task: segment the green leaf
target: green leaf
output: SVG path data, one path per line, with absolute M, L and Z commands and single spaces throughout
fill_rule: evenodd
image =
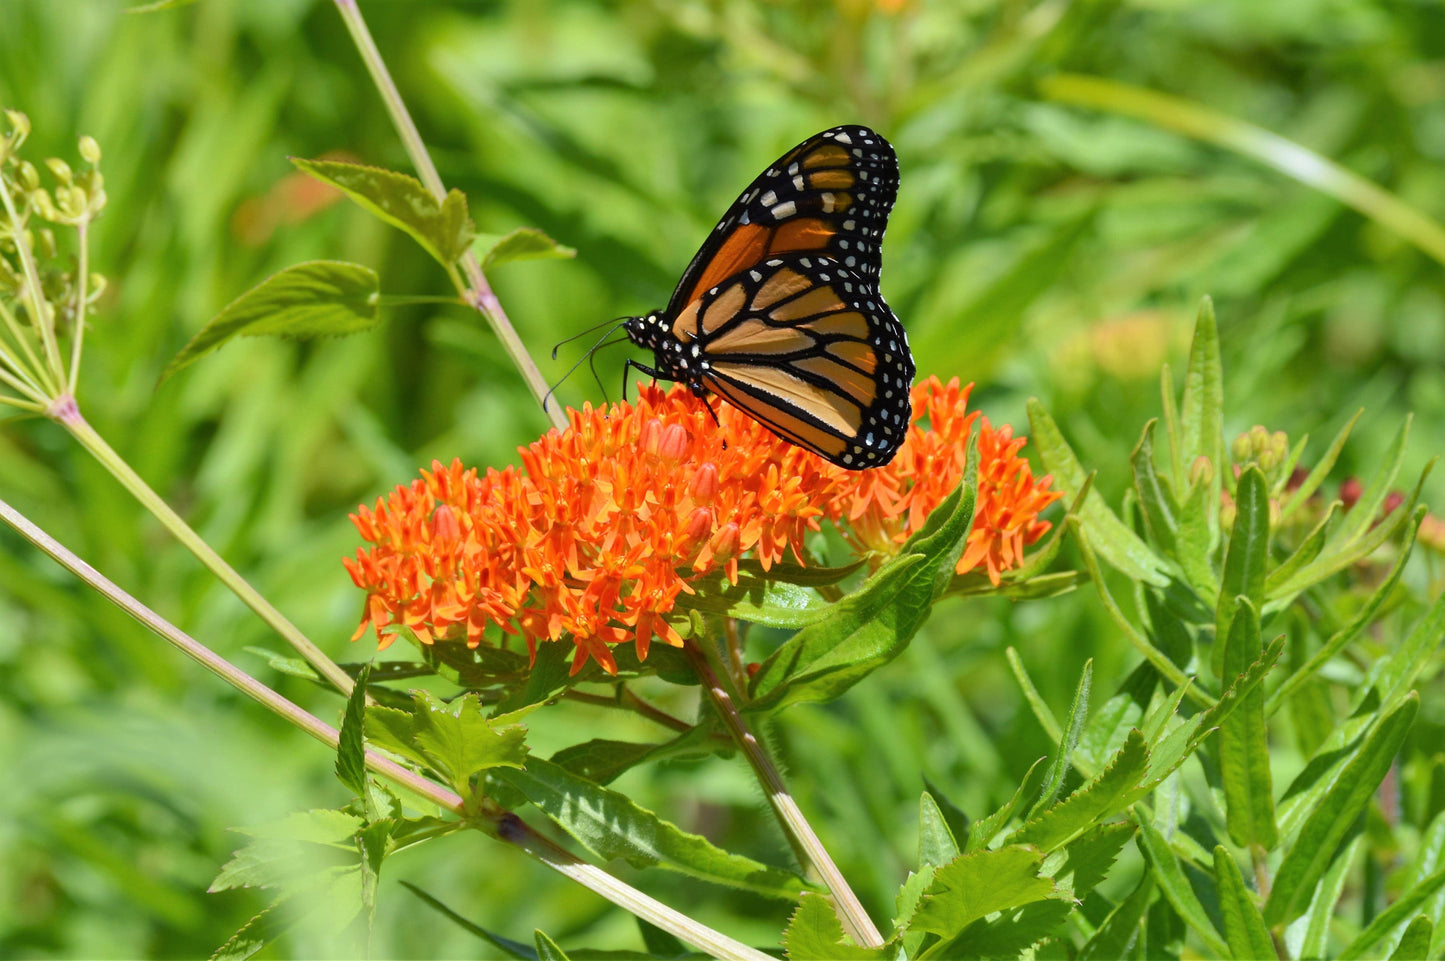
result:
M 418 691 L 412 712 L 376 707 L 367 712 L 367 734 L 375 744 L 434 769 L 461 795 L 470 795 L 470 778 L 478 772 L 497 767 L 520 767 L 527 762 L 526 727 L 509 723 L 503 718 L 489 719 L 477 696 L 470 694 L 457 698 L 448 706 L 429 692 Z
M 1341 502 L 1337 500 L 1331 503 L 1325 515 L 1287 559 L 1272 569 L 1266 578 L 1265 593 L 1271 599 L 1279 596 L 1279 586 L 1290 581 L 1302 570 L 1318 558 L 1324 546 L 1332 524 L 1338 518 Z
M 1361 932 L 1339 957 L 1339 961 L 1354 961 L 1367 956 L 1367 952 L 1420 909 L 1424 903 L 1445 885 L 1445 869 L 1421 881 L 1397 897 L 1390 906 L 1378 914 L 1365 930 Z
M 920 866 L 935 866 L 945 864 L 960 854 L 959 845 L 939 805 L 928 792 L 923 791 L 920 802 L 918 862 Z
M 1167 557 L 1180 563 L 1181 558 L 1176 537 L 1179 507 L 1168 480 L 1159 475 L 1154 463 L 1153 433 L 1157 425 L 1157 419 L 1151 419 L 1146 423 L 1140 438 L 1131 453 L 1130 460 L 1135 489 L 1152 545 Z
M 1085 777 L 1091 777 L 1104 767 L 1108 760 L 1123 744 L 1131 730 L 1140 727 L 1146 707 L 1150 702 L 1159 677 L 1149 664 L 1141 663 L 1125 678 L 1116 691 L 1090 719 L 1079 739 L 1075 752 L 1075 765 Z M 1178 688 L 1175 693 L 1181 693 L 1184 688 Z
M 1264 915 L 1269 926 L 1287 923 L 1304 911 L 1311 893 L 1344 839 L 1368 803 L 1389 769 L 1418 711 L 1419 697 L 1412 691 L 1397 708 L 1380 720 L 1338 779 L 1310 814 L 1279 867 Z
M 1408 926 L 1390 957 L 1390 961 L 1418 961 L 1429 956 L 1434 927 L 1429 917 L 1420 914 Z
M 1266 851 L 1272 850 L 1279 840 L 1273 804 L 1273 788 L 1264 711 L 1264 693 L 1260 686 L 1241 698 L 1238 707 L 1221 723 L 1219 731 L 1219 767 L 1226 807 L 1228 833 L 1234 842 L 1243 847 L 1258 845 Z M 1246 597 L 1239 597 L 1225 645 L 1224 677 L 1238 677 L 1263 654 L 1259 620 L 1254 606 Z
M 1073 753 L 1079 741 L 1088 713 L 1093 663 L 1091 658 L 1084 665 L 1071 707 L 1069 725 L 1059 743 L 1057 753 L 1046 772 L 1042 793 L 1030 810 L 1028 817 L 1031 818 L 1054 803 L 1063 784 L 1064 778 L 1070 767 Z
M 1306 478 L 1281 506 L 1281 517 L 1286 520 L 1314 494 L 1333 469 L 1353 427 L 1363 412 L 1362 408 L 1357 411 L 1337 434 L 1324 454 L 1308 474 Z
M 1020 656 L 1015 648 L 1009 646 L 1006 650 L 1006 659 L 1018 682 L 1024 696 L 1044 731 L 1056 744 L 1063 739 L 1063 732 L 1052 712 L 1034 685 Z
M 539 929 L 534 931 L 534 941 L 539 961 L 569 961 L 568 956 L 552 939 Z
M 711 882 L 748 890 L 762 895 L 791 900 L 807 887 L 801 879 L 792 873 L 719 848 L 701 836 L 687 833 L 633 802 L 629 797 L 585 780 L 552 763 L 533 756 L 522 770 L 498 769 L 492 775 L 518 791 L 601 859 L 624 858 L 636 868 L 659 866 Z
M 1188 484 L 1188 471 L 1183 459 L 1183 438 L 1174 388 L 1172 367 L 1166 363 L 1161 366 L 1160 386 L 1161 400 L 1161 411 L 1169 446 L 1169 467 L 1174 486 L 1176 492 L 1185 490 Z
M 129 14 L 143 14 L 184 7 L 198 2 L 198 0 L 154 0 L 154 2 L 147 3 L 128 8 L 124 11 Z
M 1287 937 L 1297 931 L 1302 931 L 1301 939 L 1297 945 L 1287 940 L 1293 956 L 1300 958 L 1322 958 L 1326 956 L 1331 927 L 1337 915 L 1337 908 L 1345 889 L 1346 881 L 1364 843 L 1364 836 L 1357 836 L 1331 865 L 1316 887 L 1307 911 L 1288 928 Z
M 702 723 L 668 741 L 659 744 L 629 742 L 606 739 L 594 739 L 559 750 L 549 760 L 580 776 L 599 784 L 606 784 L 635 766 L 661 759 L 697 759 L 734 750 L 733 743 L 713 738 L 712 723 Z
M 1223 438 L 1223 374 L 1218 332 L 1212 299 L 1206 296 L 1201 299 L 1186 372 L 1181 407 L 1181 425 L 1183 437 L 1183 458 L 1186 471 L 1198 457 L 1207 458 L 1213 466 L 1211 488 L 1217 500 L 1223 473 L 1226 468 Z
M 1248 670 L 1228 687 L 1215 704 L 1205 711 L 1198 713 L 1165 736 L 1152 751 L 1148 773 L 1135 795 L 1136 799 L 1155 789 L 1195 751 L 1203 739 L 1227 719 L 1247 695 L 1257 688 L 1278 659 L 1284 648 L 1285 639 L 1282 635 L 1274 641 Z
M 1126 821 L 1096 826 L 1074 841 L 1050 854 L 1044 861 L 1042 874 L 1055 880 L 1059 897 L 1080 902 L 1107 874 L 1123 847 L 1136 834 L 1136 825 Z
M 536 961 L 537 957 L 536 951 L 529 945 L 511 940 L 486 930 L 453 910 L 440 901 L 411 883 L 403 880 L 401 884 L 424 902 L 460 927 L 483 940 L 506 956 L 524 961 Z
M 380 280 L 373 270 L 360 265 L 333 261 L 312 261 L 285 268 L 237 298 L 206 324 L 171 361 L 160 377 L 161 382 L 236 336 L 274 335 L 299 338 L 347 334 L 367 329 L 376 323 Z
M 970 826 L 964 853 L 972 853 L 987 847 L 998 833 L 1002 830 L 1022 807 L 1025 800 L 1032 792 L 1032 785 L 1035 775 L 1044 759 L 1039 758 L 1028 770 L 1010 799 L 1000 808 L 992 814 L 976 821 Z
M 1159 586 L 1167 583 L 1162 560 L 1111 511 L 1097 492 L 1089 489 L 1076 515 L 1081 533 L 1110 564 L 1131 578 Z M 1030 398 L 1027 404 L 1031 435 L 1047 470 L 1054 477 L 1057 487 L 1071 497 L 1084 487 L 1088 476 L 1054 421 L 1036 398 Z
M 859 947 L 846 937 L 839 920 L 827 898 L 817 893 L 809 892 L 804 894 L 790 920 L 783 939 L 783 946 L 789 961 L 808 961 L 812 959 L 837 959 L 841 961 L 884 961 L 895 956 L 896 949 Z
M 363 795 L 365 791 L 365 752 L 363 730 L 367 686 L 370 674 L 370 664 L 366 664 L 357 678 L 347 703 L 340 732 L 335 771 L 339 780 L 357 795 Z
M 910 923 L 910 928 L 952 938 L 974 921 L 996 912 L 1008 910 L 1051 897 L 1056 889 L 1053 880 L 1038 876 L 1044 859 L 1037 849 L 1011 844 L 997 850 L 986 850 L 963 855 L 936 870 L 934 877 Z
M 1229 956 L 1228 947 L 1217 931 L 1183 871 L 1177 856 L 1164 836 L 1150 823 L 1142 812 L 1136 809 L 1134 813 L 1135 822 L 1140 828 L 1139 847 L 1153 870 L 1154 876 L 1165 898 L 1189 928 L 1193 930 L 1203 943 L 1211 957 L 1224 958 Z
M 1408 413 L 1381 460 L 1375 473 L 1363 489 L 1359 498 L 1347 514 L 1336 535 L 1327 546 L 1326 553 L 1342 551 L 1374 526 L 1379 517 L 1379 511 L 1394 482 L 1402 464 L 1412 416 Z
M 1047 852 L 1081 834 L 1099 820 L 1122 811 L 1128 805 L 1123 801 L 1137 787 L 1147 768 L 1150 753 L 1140 733 L 1134 730 L 1107 768 L 1096 778 L 1074 791 L 1069 797 L 1026 822 L 1010 839 L 1011 844 L 1031 844 Z
M 1051 899 L 1035 902 L 1004 912 L 999 916 L 976 920 L 951 940 L 941 942 L 929 948 L 921 957 L 930 961 L 934 959 L 947 960 L 1016 958 L 1024 955 L 1025 950 L 1056 933 L 1072 912 L 1072 906 L 1064 901 Z M 1068 954 L 1057 951 L 1044 957 L 1067 958 Z
M 697 594 L 679 596 L 677 605 L 679 609 L 720 614 L 763 626 L 794 630 L 820 622 L 830 615 L 833 606 L 819 602 L 817 591 L 797 584 L 760 577 L 740 576 L 736 585 L 730 584 L 725 577 L 719 576 L 696 588 Z
M 977 443 L 974 437 L 961 483 L 929 517 L 923 529 L 916 534 L 856 592 L 833 604 L 826 618 L 802 629 L 764 661 L 751 683 L 751 700 L 744 712 L 772 714 L 793 703 L 831 700 L 901 653 L 931 612 L 932 604 L 951 577 L 973 520 L 977 481 Z
M 1269 560 L 1269 502 L 1267 481 L 1257 466 L 1250 464 L 1243 470 L 1236 484 L 1236 517 L 1225 554 L 1221 587 L 1216 613 L 1215 643 L 1212 657 L 1215 676 L 1224 679 L 1225 644 L 1238 599 L 1242 596 L 1249 600 L 1257 612 L 1262 610 L 1264 603 L 1264 586 Z
M 536 259 L 565 259 L 576 257 L 576 250 L 558 243 L 538 228 L 522 227 L 504 235 L 480 234 L 475 237 L 472 246 L 484 270 L 511 262 Z
M 441 203 L 416 178 L 383 168 L 340 162 L 291 158 L 294 165 L 316 179 L 339 189 L 362 208 L 413 237 L 431 256 L 448 269 L 467 251 L 476 233 L 468 214 L 466 197 L 459 191 L 452 189 Z
M 1154 890 L 1154 883 L 1151 873 L 1146 870 L 1132 893 L 1111 912 L 1078 954 L 1079 961 L 1112 961 L 1132 956 L 1143 931 L 1142 923 Z
M 1245 884 L 1239 868 L 1223 845 L 1214 848 L 1214 874 L 1226 938 L 1232 957 L 1242 959 L 1261 959 L 1278 957 L 1260 912 Z

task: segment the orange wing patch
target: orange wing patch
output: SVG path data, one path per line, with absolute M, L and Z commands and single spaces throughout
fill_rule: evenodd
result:
M 764 258 L 770 249 L 772 234 L 769 228 L 753 223 L 737 226 L 709 262 L 688 296 L 688 302 L 695 302 L 701 293 L 711 288 Z
M 803 331 L 792 327 L 779 327 L 770 325 L 758 318 L 751 317 L 737 323 L 723 332 L 709 339 L 707 343 L 707 355 L 715 361 L 730 354 L 763 355 L 778 355 L 803 352 L 815 349 L 817 345 L 814 339 Z

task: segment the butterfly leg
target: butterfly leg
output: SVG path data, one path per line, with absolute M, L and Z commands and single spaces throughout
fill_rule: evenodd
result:
M 654 384 L 658 378 L 662 376 L 660 372 L 654 369 L 629 358 L 624 361 L 623 382 L 623 388 L 622 395 L 624 403 L 627 399 L 627 390 L 628 374 L 629 370 L 634 369 L 653 378 Z

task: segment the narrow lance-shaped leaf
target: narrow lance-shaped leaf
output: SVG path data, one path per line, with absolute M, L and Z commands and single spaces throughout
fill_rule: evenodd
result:
M 360 796 L 365 794 L 365 768 L 363 727 L 367 688 L 371 664 L 363 665 L 348 699 L 339 736 L 335 773 L 345 786 Z
M 1357 410 L 1332 441 L 1325 453 L 1313 467 L 1299 487 L 1294 490 L 1281 506 L 1281 517 L 1287 519 L 1315 493 L 1333 469 L 1353 427 L 1363 412 L 1363 408 Z
M 1302 827 L 1280 866 L 1264 914 L 1267 925 L 1273 926 L 1290 921 L 1305 909 L 1314 887 L 1388 771 L 1418 711 L 1419 697 L 1412 691 L 1397 708 L 1380 720 L 1331 789 L 1320 801 Z
M 1091 659 L 1085 663 L 1071 706 L 1069 723 L 1058 746 L 1057 754 L 1047 770 L 1041 795 L 1029 812 L 1030 818 L 1054 803 L 1062 786 L 1088 715 L 1093 663 Z
M 1226 937 L 1232 957 L 1240 959 L 1265 959 L 1278 957 L 1259 910 L 1248 891 L 1238 867 L 1223 846 L 1216 846 L 1214 853 L 1214 872 Z
M 1136 787 L 1144 775 L 1148 764 L 1149 752 L 1139 731 L 1133 731 L 1107 768 L 1096 778 L 1076 790 L 1068 797 L 1025 823 L 1009 840 L 1016 844 L 1031 844 L 1047 852 L 1072 839 L 1100 820 L 1118 813 L 1128 807 L 1125 799 Z
M 1236 518 L 1226 551 L 1220 592 L 1216 614 L 1215 641 L 1212 656 L 1214 674 L 1218 677 L 1224 678 L 1225 643 L 1238 599 L 1242 596 L 1248 598 L 1258 612 L 1262 610 L 1264 602 L 1264 586 L 1269 560 L 1269 503 L 1267 482 L 1257 466 L 1249 465 L 1242 472 L 1236 485 Z
M 162 381 L 236 337 L 272 335 L 297 338 L 348 334 L 369 328 L 376 323 L 379 294 L 379 277 L 366 266 L 334 261 L 315 261 L 287 267 L 239 297 L 206 324 L 172 360 L 161 375 Z
M 1151 873 L 1146 869 L 1133 891 L 1108 916 L 1078 954 L 1079 961 L 1112 961 L 1133 956 L 1134 949 L 1143 932 L 1142 923 L 1154 890 L 1154 881 Z
M 1025 800 L 1032 792 L 1033 778 L 1043 762 L 1042 758 L 1035 761 L 1019 784 L 1011 798 L 999 809 L 987 817 L 977 820 L 970 825 L 964 853 L 970 853 L 987 847 L 996 836 L 1022 807 Z
M 1375 473 L 1365 485 L 1360 496 L 1347 515 L 1336 536 L 1326 548 L 1327 553 L 1342 550 L 1372 527 L 1378 518 L 1378 513 L 1388 494 L 1402 465 L 1412 417 L 1407 414 L 1386 452 L 1380 459 Z
M 1408 926 L 1390 957 L 1390 961 L 1414 961 L 1428 956 L 1433 936 L 1434 926 L 1430 918 L 1424 915 L 1419 915 Z
M 1273 789 L 1265 722 L 1263 689 L 1257 686 L 1241 699 L 1238 707 L 1222 722 L 1219 732 L 1219 766 L 1226 806 L 1228 832 L 1232 840 L 1242 846 L 1258 845 L 1266 851 L 1273 849 L 1278 840 L 1273 803 Z M 1258 615 L 1249 599 L 1241 597 L 1238 601 L 1225 645 L 1224 677 L 1239 677 L 1262 655 L 1262 644 Z
M 1373 920 L 1339 956 L 1339 961 L 1354 961 L 1367 957 L 1371 949 L 1407 919 L 1418 912 L 1435 893 L 1445 887 L 1445 870 L 1437 872 L 1403 893 Z
M 1189 470 L 1198 458 L 1206 458 L 1213 467 L 1208 482 L 1211 503 L 1218 503 L 1224 472 L 1227 468 L 1224 457 L 1223 428 L 1223 372 L 1218 332 L 1212 299 L 1206 296 L 1201 299 L 1186 372 L 1181 407 L 1181 422 L 1185 467 Z M 1211 520 L 1218 516 L 1211 512 Z
M 1128 576 L 1159 586 L 1166 584 L 1163 561 L 1111 511 L 1097 492 L 1090 489 L 1076 515 L 1082 532 L 1109 563 Z M 1051 417 L 1038 399 L 1030 398 L 1027 405 L 1031 433 L 1045 466 L 1061 490 L 1071 497 L 1084 487 L 1088 475 Z
M 384 221 L 406 232 L 443 266 L 449 268 L 467 251 L 476 233 L 468 214 L 466 198 L 460 191 L 452 189 L 441 202 L 416 178 L 383 168 L 350 163 L 292 158 L 292 163 L 305 173 L 344 192 L 352 201 Z
M 925 790 L 920 799 L 919 832 L 919 846 L 918 861 L 921 866 L 937 866 L 948 862 L 960 853 L 959 845 L 937 801 Z
M 629 797 L 581 778 L 549 762 L 533 757 L 522 770 L 496 769 L 492 775 L 518 791 L 601 859 L 624 858 L 635 867 L 660 866 L 711 882 L 740 888 L 770 897 L 793 899 L 806 888 L 802 880 L 792 873 L 719 848 L 701 836 L 686 832 L 633 802 Z
M 1134 808 L 1134 818 L 1140 829 L 1139 846 L 1153 869 L 1154 875 L 1165 898 L 1184 921 L 1204 943 L 1210 957 L 1227 958 L 1230 953 L 1225 941 L 1219 934 L 1183 871 L 1178 858 L 1163 835 L 1149 822 L 1139 809 Z
M 1364 836 L 1356 836 L 1328 869 L 1315 888 L 1308 910 L 1285 930 L 1292 957 L 1303 958 L 1321 958 L 1326 956 L 1331 931 L 1346 884 L 1359 853 L 1364 845 Z

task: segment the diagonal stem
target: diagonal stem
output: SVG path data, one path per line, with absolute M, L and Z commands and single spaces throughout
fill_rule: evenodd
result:
M 856 944 L 865 947 L 880 947 L 886 943 L 784 784 L 781 774 L 756 737 L 748 728 L 730 693 L 723 685 L 705 652 L 694 640 L 685 640 L 684 651 L 713 703 L 714 707 L 753 768 L 802 863 L 815 872 L 833 896 L 838 917 Z
M 355 0 L 333 0 L 392 118 L 402 142 L 423 184 L 440 202 L 446 195 L 446 189 L 412 118 L 363 18 Z M 475 253 L 468 251 L 461 261 L 470 291 L 462 292 L 469 303 L 484 315 L 539 403 L 543 403 L 548 391 L 548 386 L 486 279 Z M 543 405 L 557 429 L 565 429 L 568 425 L 565 415 L 557 405 Z

